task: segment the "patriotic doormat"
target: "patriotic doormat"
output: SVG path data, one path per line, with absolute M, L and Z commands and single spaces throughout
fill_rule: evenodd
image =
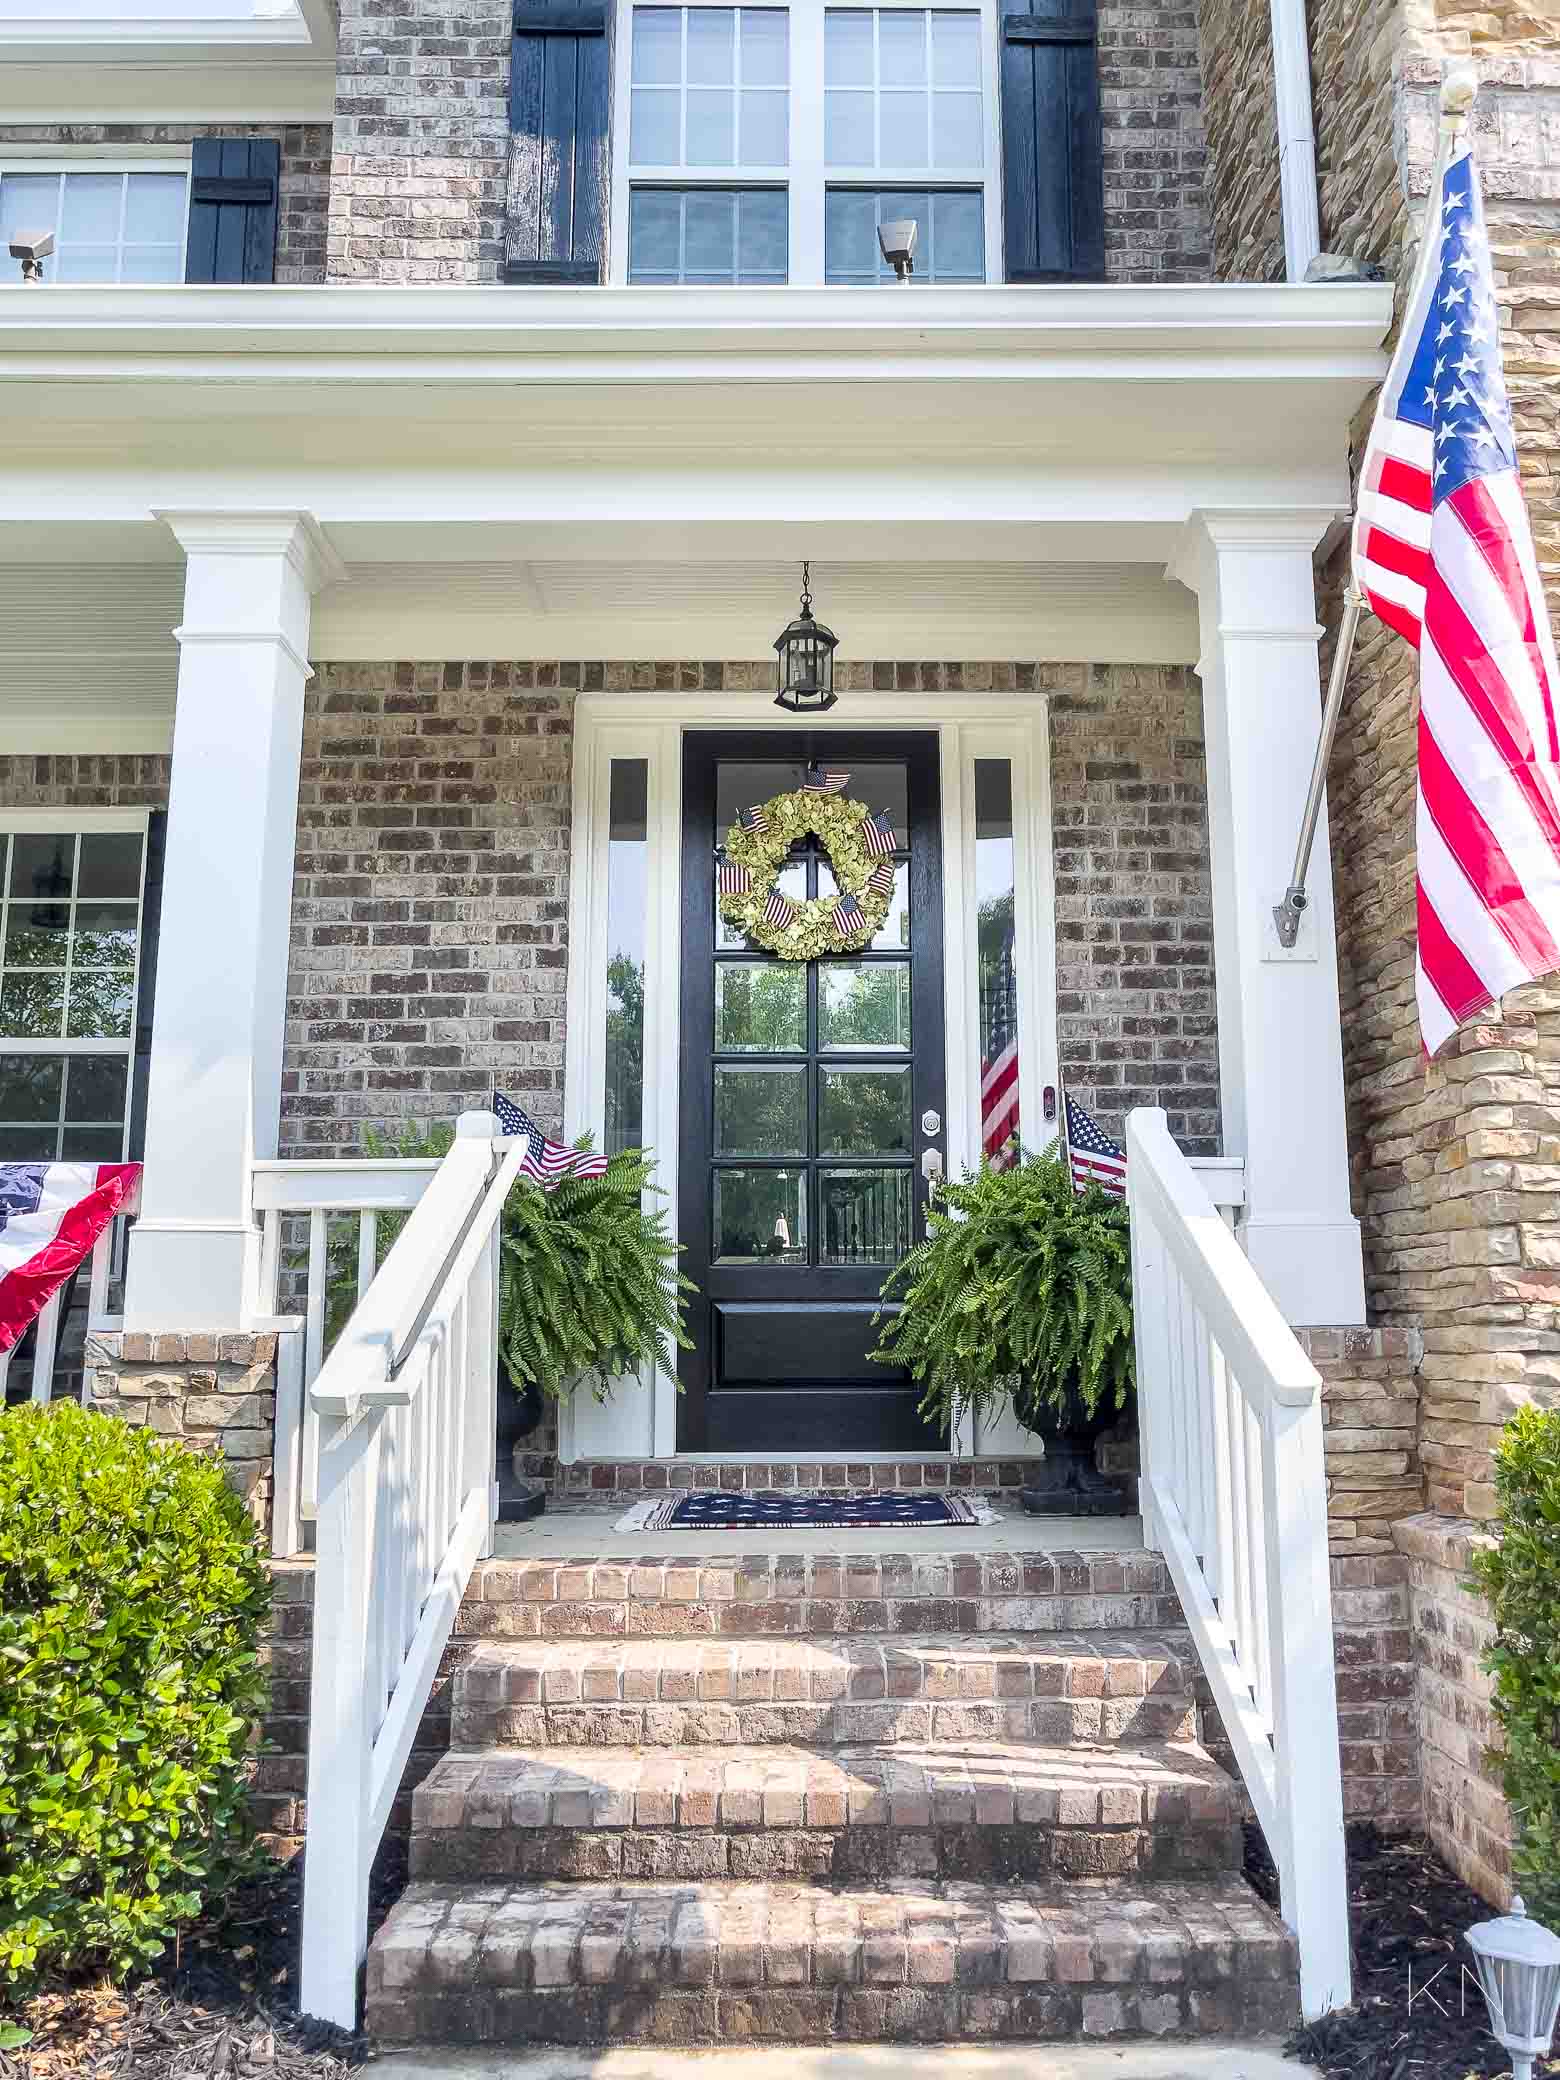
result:
M 616 1531 L 669 1529 L 894 1528 L 989 1524 L 998 1520 L 998 1511 L 979 1498 L 941 1493 L 808 1491 L 751 1493 L 696 1490 L 672 1493 L 634 1506 L 613 1524 Z

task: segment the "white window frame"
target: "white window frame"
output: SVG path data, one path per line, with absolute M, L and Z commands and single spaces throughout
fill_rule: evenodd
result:
M 151 811 L 147 809 L 77 809 L 62 807 L 33 809 L 0 808 L 0 840 L 13 833 L 58 832 L 79 835 L 109 832 L 138 831 L 142 836 L 141 881 L 137 896 L 137 940 L 131 991 L 130 1033 L 118 1038 L 11 1037 L 0 1032 L 0 1054 L 59 1056 L 110 1056 L 127 1060 L 126 1101 L 120 1160 L 126 1160 L 134 1101 L 134 1062 L 145 935 L 147 846 Z M 0 863 L 7 848 L 0 844 Z
M 181 174 L 185 181 L 184 213 L 179 240 L 181 253 L 187 251 L 192 182 L 192 152 L 188 149 L 136 146 L 28 147 L 8 144 L 0 155 L 0 186 L 7 174 L 28 175 L 63 173 Z M 4 262 L 12 271 L 0 275 L 0 281 L 9 287 L 21 283 L 18 263 Z M 44 287 L 54 282 L 52 259 L 44 261 Z M 75 286 L 117 286 L 82 283 Z M 178 279 L 183 282 L 182 263 Z
M 984 170 L 979 178 L 924 169 L 829 169 L 824 156 L 825 13 L 832 4 L 851 5 L 853 0 L 792 0 L 782 8 L 789 18 L 789 166 L 784 168 L 634 168 L 630 165 L 632 36 L 634 5 L 694 5 L 698 0 L 617 0 L 612 99 L 612 192 L 609 279 L 622 285 L 628 282 L 628 225 L 630 188 L 647 186 L 733 188 L 786 186 L 789 199 L 789 285 L 825 285 L 825 191 L 831 187 L 876 190 L 980 189 L 983 199 L 986 282 L 1001 282 L 1003 245 L 1000 128 L 1000 24 L 996 0 L 944 0 L 957 11 L 978 13 L 981 23 Z M 935 0 L 860 0 L 878 12 L 907 9 L 923 13 Z

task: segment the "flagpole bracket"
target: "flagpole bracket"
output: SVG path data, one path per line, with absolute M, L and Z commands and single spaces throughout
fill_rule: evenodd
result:
M 1303 915 L 1309 901 L 1304 886 L 1290 884 L 1281 903 L 1273 907 L 1272 914 L 1280 946 L 1287 951 L 1297 947 Z

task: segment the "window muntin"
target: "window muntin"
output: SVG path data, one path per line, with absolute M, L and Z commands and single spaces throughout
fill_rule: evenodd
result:
M 124 1155 L 128 1115 L 129 1075 L 140 956 L 146 843 L 144 824 L 73 828 L 65 817 L 57 824 L 34 821 L 0 830 L 0 1161 L 117 1160 Z
M 660 284 L 784 284 L 788 274 L 789 202 L 784 189 L 684 189 L 658 185 L 634 187 L 630 193 L 629 282 Z
M 830 170 L 865 169 L 925 172 L 981 172 L 984 160 L 981 64 L 981 16 L 976 12 L 948 10 L 830 8 L 825 15 L 825 161 Z
M 634 170 L 784 169 L 789 157 L 789 20 L 785 8 L 676 7 L 635 5 L 632 12 L 630 158 Z
M 53 232 L 56 252 L 43 264 L 46 282 L 137 283 L 180 282 L 184 278 L 189 179 L 187 169 L 166 166 L 126 168 L 88 161 L 71 168 L 14 162 L 0 169 L 0 240 L 6 244 L 32 233 Z
M 920 227 L 914 257 L 915 281 L 976 283 L 985 279 L 984 197 L 978 188 L 910 191 L 831 186 L 827 192 L 825 226 L 825 276 L 826 282 L 868 284 L 894 281 L 893 269 L 883 261 L 877 237 L 878 226 L 884 222 L 912 217 Z

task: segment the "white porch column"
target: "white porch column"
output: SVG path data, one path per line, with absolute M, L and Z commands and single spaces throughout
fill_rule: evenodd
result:
M 1291 1324 L 1348 1325 L 1365 1320 L 1359 1225 L 1351 1214 L 1328 826 L 1324 807 L 1308 878 L 1309 904 L 1296 949 L 1280 946 L 1270 911 L 1284 894 L 1317 742 L 1321 709 L 1312 554 L 1335 517 L 1330 509 L 1203 512 L 1193 514 L 1170 573 L 1198 593 L 1208 774 L 1221 1091 L 1225 1153 L 1242 1155 L 1247 1165 L 1247 1252 Z
M 309 515 L 289 512 L 163 513 L 188 557 L 179 665 L 147 1119 L 142 1217 L 131 1235 L 125 1325 L 136 1330 L 237 1328 L 254 1303 L 257 1236 L 249 1206 L 250 1163 L 276 1154 L 302 718 L 312 594 L 341 568 Z

